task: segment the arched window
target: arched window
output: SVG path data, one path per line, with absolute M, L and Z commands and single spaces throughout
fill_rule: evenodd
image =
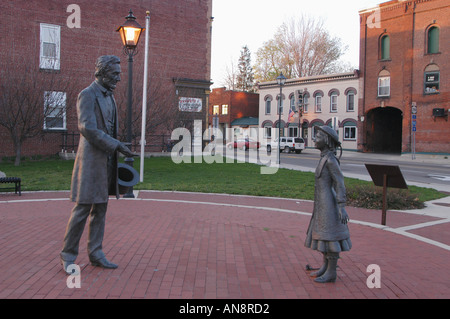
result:
M 379 74 L 378 81 L 378 96 L 381 97 L 386 97 L 390 96 L 390 72 L 386 70 L 382 70 Z
M 425 68 L 424 75 L 424 93 L 426 94 L 430 94 L 439 93 L 440 79 L 440 72 L 439 67 L 435 64 L 430 64 Z
M 297 112 L 296 103 L 295 94 L 291 94 L 290 97 L 290 109 L 295 112 Z
M 355 105 L 356 89 L 352 87 L 350 87 L 345 90 L 345 94 L 347 98 L 346 101 L 346 108 L 347 112 L 354 112 L 355 110 Z
M 322 99 L 324 95 L 324 93 L 320 90 L 316 90 L 313 95 L 315 100 L 315 112 L 317 113 L 321 113 L 322 111 Z
M 380 40 L 380 59 L 383 60 L 389 60 L 390 58 L 390 37 L 387 35 L 383 35 Z
M 352 120 L 344 120 L 343 126 L 344 132 L 343 140 L 356 140 L 357 138 L 357 126 L 356 121 Z
M 268 120 L 267 120 L 262 123 L 262 127 L 264 130 L 264 138 L 271 138 L 272 136 L 272 129 L 273 125 L 272 121 Z
M 269 95 L 265 97 L 265 114 L 271 114 L 271 108 L 272 96 Z
M 429 54 L 438 53 L 439 51 L 439 29 L 437 26 L 433 26 L 429 28 L 428 27 L 427 36 L 427 53 Z
M 339 91 L 336 89 L 331 89 L 328 94 L 330 97 L 330 112 L 334 113 L 337 112 L 338 108 L 338 101 Z
M 308 112 L 309 99 L 309 95 L 310 96 L 308 92 L 305 92 L 303 96 L 303 112 L 306 113 Z
M 283 114 L 283 107 L 284 109 L 283 101 L 285 98 L 284 94 L 283 93 L 281 97 L 279 93 L 277 96 L 277 102 L 278 100 L 277 104 L 278 108 L 277 106 L 277 114 Z

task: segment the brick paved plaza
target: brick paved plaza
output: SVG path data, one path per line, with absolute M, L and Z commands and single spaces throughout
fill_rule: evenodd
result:
M 81 267 L 81 288 L 68 289 L 67 277 L 58 260 L 66 225 L 73 203 L 69 201 L 67 192 L 50 192 L 24 193 L 20 196 L 4 193 L 0 195 L 0 299 L 57 298 L 113 298 L 242 299 L 280 298 L 284 299 L 347 298 L 363 299 L 406 298 L 450 298 L 450 278 L 448 270 L 450 263 L 450 219 L 402 212 L 388 212 L 386 227 L 380 226 L 381 211 L 347 207 L 351 220 L 349 225 L 353 246 L 352 251 L 340 254 L 337 283 L 319 284 L 312 281 L 304 267 L 308 264 L 315 267 L 321 264 L 321 254 L 302 246 L 314 203 L 307 201 L 241 196 L 149 191 L 141 191 L 136 199 L 110 199 L 104 241 L 104 250 L 108 258 L 119 265 L 119 269 L 107 270 L 90 266 L 86 250 L 86 231 L 81 240 L 79 257 L 76 262 Z M 368 288 L 367 279 L 372 273 L 367 271 L 367 266 L 377 264 L 381 271 L 381 288 Z

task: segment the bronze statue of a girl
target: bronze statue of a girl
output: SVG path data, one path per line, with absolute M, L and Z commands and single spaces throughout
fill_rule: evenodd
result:
M 349 231 L 347 225 L 349 218 L 345 209 L 346 198 L 346 194 L 343 175 L 341 171 L 339 161 L 336 157 L 336 148 L 340 146 L 339 138 L 335 130 L 328 126 L 317 127 L 315 142 L 315 147 L 321 151 L 321 157 L 315 172 L 315 184 L 314 207 L 305 242 L 305 246 L 323 253 L 323 265 L 309 276 L 316 277 L 314 281 L 320 283 L 333 282 L 337 279 L 336 270 L 339 253 L 343 251 L 349 251 L 352 247 Z

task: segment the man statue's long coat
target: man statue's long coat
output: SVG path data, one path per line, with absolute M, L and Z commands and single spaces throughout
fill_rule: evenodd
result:
M 77 103 L 78 126 L 80 133 L 80 139 L 72 176 L 71 193 L 71 200 L 80 204 L 92 204 L 107 203 L 109 195 L 114 195 L 118 198 L 119 194 L 117 176 L 117 149 L 120 143 L 117 139 L 118 124 L 117 111 L 115 109 L 115 127 L 112 137 L 108 134 L 105 117 L 106 115 L 107 99 L 111 97 L 114 108 L 117 109 L 113 96 L 109 96 L 105 95 L 106 91 L 102 86 L 94 81 L 90 86 L 85 89 L 79 94 Z M 112 183 L 108 186 L 108 169 L 112 171 Z M 108 166 L 108 157 L 112 158 L 109 169 Z

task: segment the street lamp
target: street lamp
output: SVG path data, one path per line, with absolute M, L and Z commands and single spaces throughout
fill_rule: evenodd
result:
M 286 78 L 283 74 L 282 71 L 279 76 L 276 78 L 277 82 L 280 87 L 280 102 L 278 110 L 279 115 L 278 128 L 278 165 L 280 164 L 281 160 L 281 135 L 281 122 L 282 102 L 282 88 L 285 84 L 286 82 Z
M 129 14 L 126 18 L 126 22 L 115 31 L 119 32 L 121 37 L 124 48 L 124 52 L 128 57 L 128 86 L 127 119 L 127 143 L 131 150 L 132 140 L 132 83 L 133 71 L 132 66 L 133 62 L 133 58 L 136 53 L 136 48 L 138 44 L 141 34 L 144 29 L 136 22 L 136 18 L 130 8 Z M 124 198 L 134 198 L 133 189 L 134 188 L 130 187 L 127 194 L 124 195 Z M 134 158 L 130 157 L 125 158 L 125 163 L 133 167 Z

